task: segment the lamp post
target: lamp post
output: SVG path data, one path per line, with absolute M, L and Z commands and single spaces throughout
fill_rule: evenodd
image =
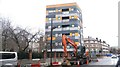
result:
M 51 36 L 50 47 L 51 56 L 50 59 L 50 66 L 52 67 L 52 35 L 53 29 L 57 28 L 55 27 L 53 27 L 53 19 L 52 18 L 55 18 L 55 15 L 51 13 L 51 15 L 50 13 L 47 17 L 46 15 L 46 18 L 51 18 L 51 33 L 50 32 Z

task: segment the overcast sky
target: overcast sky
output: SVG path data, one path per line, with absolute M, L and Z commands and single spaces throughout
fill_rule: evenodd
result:
M 112 46 L 117 46 L 118 44 L 118 11 L 118 1 L 120 1 L 120 0 L 0 0 L 0 16 L 7 18 L 8 18 L 12 21 L 12 25 L 16 26 L 18 25 L 24 28 L 26 27 L 28 28 L 32 28 L 34 30 L 39 30 L 37 29 L 44 30 L 45 28 L 45 23 L 46 9 L 46 5 L 60 4 L 65 3 L 69 3 L 76 2 L 78 4 L 82 11 L 83 19 L 84 33 L 84 37 L 90 36 L 94 38 L 98 37 L 100 39 L 105 41 Z

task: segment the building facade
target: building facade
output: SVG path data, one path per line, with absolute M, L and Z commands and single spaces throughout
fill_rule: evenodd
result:
M 88 38 L 84 38 L 84 44 L 86 47 L 90 52 L 91 53 L 102 55 L 104 55 L 108 53 L 109 53 L 110 45 L 105 42 L 106 41 L 101 41 L 101 39 L 98 40 L 98 38 L 93 38 L 88 36 Z
M 52 46 L 52 51 L 55 52 L 53 51 L 59 52 L 63 52 L 62 39 L 62 35 L 64 34 L 72 40 L 78 45 L 83 45 L 83 28 L 82 15 L 81 10 L 76 3 L 66 3 L 68 4 L 64 4 L 50 5 L 46 6 L 46 23 L 45 30 L 45 34 L 47 38 L 47 42 L 46 43 L 48 52 L 50 51 L 50 47 L 51 35 L 51 22 L 53 25 L 53 27 L 57 27 L 53 30 L 52 35 L 53 36 L 52 43 L 53 41 Z M 68 45 L 67 48 L 68 51 L 72 51 L 75 49 L 72 46 Z M 54 14 L 54 18 L 52 17 L 51 19 L 51 15 L 53 16 Z

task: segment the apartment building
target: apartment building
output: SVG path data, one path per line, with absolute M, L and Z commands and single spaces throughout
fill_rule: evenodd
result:
M 104 55 L 108 53 L 109 53 L 110 45 L 105 42 L 106 41 L 101 41 L 101 39 L 89 37 L 89 36 L 86 38 L 84 38 L 84 44 L 86 47 L 90 52 L 91 53 L 95 52 L 93 53 L 98 54 Z
M 52 43 L 53 41 L 52 46 L 52 51 L 54 52 L 58 52 L 58 55 L 60 52 L 60 56 L 64 54 L 62 54 L 63 52 L 62 39 L 62 35 L 64 34 L 72 40 L 78 45 L 83 45 L 83 28 L 82 15 L 80 7 L 75 3 L 68 3 L 66 4 L 62 4 L 50 5 L 46 6 L 46 23 L 45 30 L 45 34 L 47 38 L 47 42 L 46 43 L 48 52 L 50 52 L 50 48 L 51 34 L 51 22 L 53 25 L 53 27 L 57 27 L 53 30 L 52 37 L 53 35 Z M 68 51 L 71 52 L 75 49 L 72 46 L 68 45 L 67 48 Z M 51 19 L 51 15 L 53 16 L 54 14 L 54 18 L 52 17 Z

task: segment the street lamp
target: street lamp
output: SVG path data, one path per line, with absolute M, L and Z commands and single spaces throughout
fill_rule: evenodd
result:
M 53 19 L 52 18 L 55 18 L 55 15 L 53 13 L 49 13 L 51 14 L 47 14 L 49 15 L 45 17 L 47 18 L 51 18 L 51 37 L 50 46 L 51 51 L 49 52 L 51 52 L 50 65 L 52 67 L 52 35 L 53 29 L 54 29 L 57 27 L 53 27 Z

